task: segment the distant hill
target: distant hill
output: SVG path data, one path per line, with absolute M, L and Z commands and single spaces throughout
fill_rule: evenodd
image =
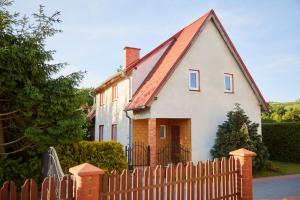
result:
M 262 113 L 262 122 L 300 122 L 300 100 L 296 100 L 298 101 L 290 102 L 269 102 L 269 112 Z

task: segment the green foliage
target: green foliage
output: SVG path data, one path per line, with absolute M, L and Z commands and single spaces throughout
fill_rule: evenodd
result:
M 264 123 L 279 122 L 296 122 L 300 121 L 300 104 L 297 100 L 296 102 L 280 103 L 269 103 L 270 107 L 268 112 L 264 112 L 262 115 L 262 120 Z
M 26 153 L 25 155 L 23 152 L 22 156 L 19 156 L 15 159 L 9 158 L 5 156 L 0 157 L 0 185 L 2 185 L 6 180 L 10 180 L 14 181 L 17 185 L 17 186 L 21 186 L 27 178 L 32 178 L 39 183 L 41 182 L 41 174 L 42 170 L 41 155 L 39 154 Z
M 290 122 L 292 123 L 285 122 L 287 123 L 266 123 L 262 124 L 262 132 L 265 145 L 267 146 L 270 154 L 270 157 L 272 160 L 283 161 L 300 162 L 300 123 L 296 123 Z
M 109 142 L 87 141 L 79 141 L 81 142 L 71 144 L 63 145 L 57 145 L 55 148 L 58 154 L 59 159 L 64 172 L 68 173 L 69 168 L 73 167 L 86 162 L 94 165 L 102 169 L 107 171 L 109 173 L 115 170 L 119 172 L 127 167 L 125 155 L 123 147 L 120 143 L 114 142 Z
M 45 43 L 47 39 L 61 31 L 54 28 L 54 24 L 60 22 L 59 17 L 60 13 L 56 12 L 50 16 L 45 15 L 44 8 L 45 7 L 41 6 L 38 13 L 33 14 L 34 21 L 29 23 L 26 17 L 21 18 L 18 14 L 11 14 L 6 7 L 5 1 L 0 0 L 0 69 L 1 73 L 0 78 L 0 114 L 6 114 L 12 112 L 14 113 L 9 116 L 9 120 L 0 119 L 1 126 L 9 128 L 0 130 L 0 134 L 13 140 L 20 137 L 25 136 L 27 144 L 32 143 L 28 146 L 40 147 L 39 149 L 43 150 L 50 145 L 71 143 L 80 140 L 84 133 L 84 126 L 86 122 L 86 117 L 82 109 L 79 109 L 78 85 L 83 76 L 83 72 L 75 72 L 66 76 L 57 76 L 57 73 L 66 65 L 63 63 L 53 63 L 53 55 L 54 51 L 47 50 Z
M 245 148 L 254 152 L 258 155 L 253 159 L 253 169 L 256 170 L 262 169 L 265 165 L 266 161 L 269 156 L 267 149 L 262 142 L 261 136 L 257 134 L 257 129 L 259 125 L 256 123 L 252 123 L 247 116 L 242 108 L 237 103 L 235 109 L 227 113 L 227 120 L 221 124 L 218 128 L 217 135 L 214 146 L 211 150 L 211 154 L 213 158 L 220 157 L 227 157 L 231 151 L 241 148 Z
M 82 107 L 83 109 L 87 111 L 88 109 L 92 107 L 94 102 L 93 103 L 94 98 L 93 100 L 94 92 L 94 88 L 80 88 L 82 89 L 78 89 L 77 92 L 78 107 Z

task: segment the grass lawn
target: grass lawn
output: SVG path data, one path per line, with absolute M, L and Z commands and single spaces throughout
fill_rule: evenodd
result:
M 300 174 L 300 163 L 281 162 L 278 161 L 273 161 L 275 165 L 280 169 L 276 172 L 265 170 L 260 171 L 254 174 L 254 178 L 261 177 L 276 176 L 292 174 Z

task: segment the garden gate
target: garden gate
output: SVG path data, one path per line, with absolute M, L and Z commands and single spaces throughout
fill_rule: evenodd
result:
M 125 154 L 127 159 L 128 165 L 128 169 L 133 169 L 137 167 L 142 167 L 142 168 L 150 165 L 150 146 L 140 142 L 136 142 L 129 146 L 129 145 L 125 147 Z

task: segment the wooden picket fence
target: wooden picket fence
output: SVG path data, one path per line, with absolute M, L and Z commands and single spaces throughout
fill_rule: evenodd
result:
M 12 181 L 7 181 L 5 182 L 0 190 L 0 200 L 15 200 L 19 199 L 24 200 L 35 200 L 39 199 L 44 200 L 54 200 L 58 198 L 58 199 L 63 200 L 71 200 L 75 199 L 74 183 L 72 178 L 70 177 L 72 176 L 65 176 L 60 180 L 59 185 L 59 190 L 57 194 L 55 192 L 55 187 L 54 178 L 52 177 L 46 177 L 43 182 L 42 184 L 41 191 L 42 192 L 38 193 L 38 188 L 36 182 L 32 179 L 27 179 L 23 185 L 21 187 L 19 197 L 17 194 L 18 191 L 16 186 L 14 182 Z
M 241 181 L 239 160 L 237 160 L 233 157 L 217 159 L 211 161 L 201 162 L 195 163 L 189 162 L 185 165 L 179 162 L 176 166 L 170 165 L 165 168 L 159 165 L 155 168 L 147 167 L 142 170 L 137 168 L 132 173 L 126 169 L 121 173 L 114 172 L 110 175 L 104 174 L 100 176 L 99 198 L 102 200 L 189 200 L 217 200 L 226 199 L 235 200 L 240 199 L 240 185 Z M 17 189 L 15 183 L 11 181 L 6 181 L 0 191 L 0 200 L 16 200 L 18 196 L 23 200 L 35 200 L 39 199 L 46 200 L 53 200 L 57 199 L 64 200 L 71 200 L 75 199 L 78 193 L 74 179 L 70 176 L 64 176 L 59 183 L 59 189 L 57 193 L 55 191 L 55 183 L 53 177 L 47 177 L 43 182 L 39 194 L 37 184 L 31 179 L 27 179 L 20 190 L 20 195 L 17 195 Z M 40 198 L 37 197 L 40 193 Z
M 231 199 L 235 200 L 240 198 L 239 189 L 240 178 L 238 161 L 231 157 L 228 159 L 223 157 L 221 160 L 215 159 L 214 161 L 198 162 L 196 165 L 191 162 L 184 166 L 181 162 L 175 166 L 170 165 L 165 168 L 158 166 L 154 169 L 146 167 L 143 172 L 139 169 L 135 169 L 132 174 L 129 171 L 125 170 L 120 174 L 114 172 L 112 175 L 102 175 L 100 182 L 100 200 L 107 200 L 158 200 L 208 200 Z

